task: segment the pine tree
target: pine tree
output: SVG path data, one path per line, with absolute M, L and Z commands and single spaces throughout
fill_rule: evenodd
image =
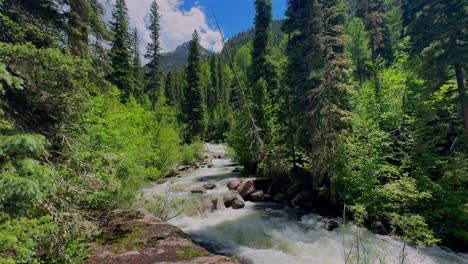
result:
M 111 24 L 114 37 L 110 54 L 113 71 L 108 79 L 121 90 L 122 96 L 122 101 L 127 102 L 130 97 L 134 95 L 134 84 L 133 73 L 131 65 L 131 38 L 128 26 L 129 26 L 127 13 L 127 9 L 125 0 L 116 0 L 115 6 L 112 14 L 113 20 Z
M 254 106 L 253 111 L 258 125 L 263 129 L 269 130 L 268 129 L 267 125 L 271 116 L 271 99 L 277 91 L 279 85 L 278 80 L 278 70 L 276 66 L 272 61 L 271 57 L 272 53 L 272 40 L 271 25 L 273 20 L 271 0 L 256 0 L 255 2 L 256 14 L 254 23 L 255 25 L 255 36 L 253 42 L 252 62 L 251 69 L 250 84 L 252 88 L 252 96 L 254 100 Z
M 184 112 L 188 129 L 187 141 L 191 142 L 197 138 L 203 139 L 206 129 L 206 119 L 205 115 L 206 111 L 204 104 L 204 91 L 201 78 L 202 72 L 201 66 L 202 62 L 201 54 L 200 37 L 198 31 L 194 30 L 193 37 L 189 44 L 189 51 L 188 64 L 186 70 L 186 74 L 187 86 L 184 104 Z
M 384 45 L 384 37 L 385 29 L 384 18 L 384 14 L 382 11 L 382 4 L 381 0 L 357 0 L 356 16 L 364 20 L 369 34 L 370 41 L 369 42 L 371 54 L 372 61 L 374 65 L 379 54 L 378 52 Z
M 289 131 L 284 134 L 288 135 L 287 143 L 288 147 L 291 151 L 291 155 L 294 161 L 296 160 L 296 153 L 299 146 L 306 151 L 310 149 L 311 129 L 310 102 L 309 98 L 311 90 L 320 87 L 322 81 L 321 74 L 321 70 L 323 63 L 322 40 L 322 15 L 320 3 L 316 0 L 309 1 L 295 0 L 289 0 L 286 14 L 287 18 L 284 23 L 283 27 L 283 31 L 288 34 L 288 40 L 287 47 L 285 51 L 288 61 L 285 76 L 286 91 L 282 93 L 286 96 L 287 109 L 288 113 L 281 119 L 285 127 L 289 127 Z
M 136 97 L 141 97 L 143 94 L 143 83 L 144 79 L 143 76 L 141 60 L 140 45 L 138 33 L 137 29 L 135 28 L 133 32 L 132 43 L 132 48 L 131 52 L 132 61 L 131 59 L 132 65 L 134 84 L 134 93 Z
M 214 55 L 210 58 L 210 62 L 211 82 L 210 91 L 208 95 L 208 105 L 209 109 L 214 109 L 218 107 L 220 100 L 220 91 L 219 89 L 220 85 L 219 66 L 219 62 L 216 56 Z
M 334 169 L 336 150 L 336 144 L 340 137 L 342 131 L 346 129 L 346 122 L 350 116 L 348 112 L 347 93 L 350 87 L 347 84 L 347 76 L 349 72 L 350 63 L 345 55 L 345 45 L 346 41 L 345 28 L 346 17 L 342 0 L 322 0 L 323 5 L 324 15 L 323 19 L 324 33 L 323 32 L 324 44 L 325 65 L 324 72 L 324 89 L 316 92 L 318 100 L 322 101 L 321 106 L 321 115 L 322 121 L 318 122 L 318 127 L 314 134 L 322 136 L 316 139 L 320 142 L 313 144 L 322 148 L 322 164 L 317 168 L 323 168 L 323 171 L 319 173 L 320 177 L 319 181 L 314 183 L 316 187 L 322 184 L 324 179 L 330 183 L 330 202 L 336 205 L 336 187 L 334 175 Z
M 156 0 L 154 0 L 151 6 L 150 15 L 150 24 L 149 29 L 151 33 L 151 41 L 148 45 L 147 50 L 145 57 L 149 60 L 148 66 L 149 70 L 147 74 L 148 84 L 146 90 L 147 94 L 148 93 L 152 103 L 154 105 L 157 99 L 158 91 L 160 89 L 162 82 L 161 53 L 160 38 L 160 34 L 161 28 L 159 20 L 160 18 L 159 7 Z
M 176 87 L 174 75 L 172 71 L 170 72 L 168 72 L 166 76 L 165 89 L 165 93 L 167 96 L 167 101 L 169 105 L 174 106 L 176 103 Z

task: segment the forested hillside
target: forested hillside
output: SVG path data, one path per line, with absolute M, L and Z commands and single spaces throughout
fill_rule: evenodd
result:
M 271 0 L 255 0 L 254 28 L 229 40 L 221 53 L 206 57 L 197 29 L 186 46 L 188 57 L 184 67 L 173 67 L 164 62 L 160 41 L 160 13 L 156 0 L 148 10 L 151 41 L 144 51 L 140 50 L 138 32 L 130 27 L 126 0 L 115 0 L 110 25 L 103 22 L 104 9 L 97 0 L 0 0 L 0 263 L 80 263 L 89 256 L 89 242 L 98 240 L 99 229 L 95 221 L 105 212 L 134 207 L 143 184 L 164 178 L 177 163 L 194 163 L 203 149 L 203 142 L 225 142 L 236 160 L 244 166 L 246 174 L 272 178 L 271 192 L 281 193 L 295 182 L 307 187 L 311 208 L 317 212 L 343 216 L 361 227 L 383 226 L 406 243 L 423 246 L 444 245 L 456 250 L 468 250 L 468 129 L 467 46 L 468 0 L 287 0 L 286 20 L 274 21 Z M 142 53 L 148 63 L 142 66 Z

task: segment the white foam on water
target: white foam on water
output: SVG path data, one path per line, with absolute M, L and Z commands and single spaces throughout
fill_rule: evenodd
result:
M 204 244 L 208 244 L 219 253 L 237 257 L 243 262 L 259 264 L 311 264 L 343 264 L 345 258 L 344 248 L 348 253 L 352 246 L 355 238 L 357 227 L 350 223 L 344 228 L 328 231 L 320 226 L 319 220 L 320 216 L 316 214 L 310 214 L 301 216 L 299 211 L 272 204 L 246 202 L 246 207 L 239 210 L 218 206 L 219 210 L 181 215 L 170 222 L 193 236 L 195 240 Z M 219 197 L 218 204 L 222 203 L 222 195 L 229 191 L 226 186 L 229 181 L 235 179 L 238 175 L 232 173 L 233 167 L 228 165 L 233 162 L 228 158 L 212 160 L 214 168 L 202 168 L 160 185 L 156 184 L 144 190 L 144 196 L 149 199 L 154 195 L 169 192 L 170 196 L 187 199 L 194 207 L 196 202 L 205 197 Z M 375 235 L 362 230 L 361 238 L 369 263 L 399 263 L 403 243 L 388 236 Z M 412 264 L 468 264 L 468 256 L 446 251 L 437 247 L 422 249 L 406 246 L 405 263 Z M 195 187 L 201 186 L 207 182 L 217 183 L 218 188 L 209 191 L 203 195 L 190 194 L 190 190 Z M 224 145 L 207 144 L 205 149 L 225 157 L 225 149 Z

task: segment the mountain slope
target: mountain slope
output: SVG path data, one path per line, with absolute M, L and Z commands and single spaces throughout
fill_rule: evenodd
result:
M 189 42 L 186 42 L 181 45 L 174 50 L 174 51 L 162 54 L 162 66 L 164 71 L 166 72 L 176 68 L 178 68 L 186 66 L 189 53 Z M 202 51 L 202 59 L 205 60 L 214 53 L 202 47 L 201 49 Z

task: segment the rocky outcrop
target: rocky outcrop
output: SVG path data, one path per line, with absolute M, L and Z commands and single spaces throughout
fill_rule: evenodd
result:
M 90 257 L 82 263 L 87 264 L 112 264 L 116 263 L 137 264 L 170 263 L 209 264 L 225 264 L 238 263 L 227 257 L 212 254 L 205 249 L 193 243 L 189 236 L 176 227 L 162 222 L 157 218 L 134 211 L 115 211 L 104 217 L 100 220 L 101 234 L 98 239 L 103 242 L 92 245 L 93 251 Z

